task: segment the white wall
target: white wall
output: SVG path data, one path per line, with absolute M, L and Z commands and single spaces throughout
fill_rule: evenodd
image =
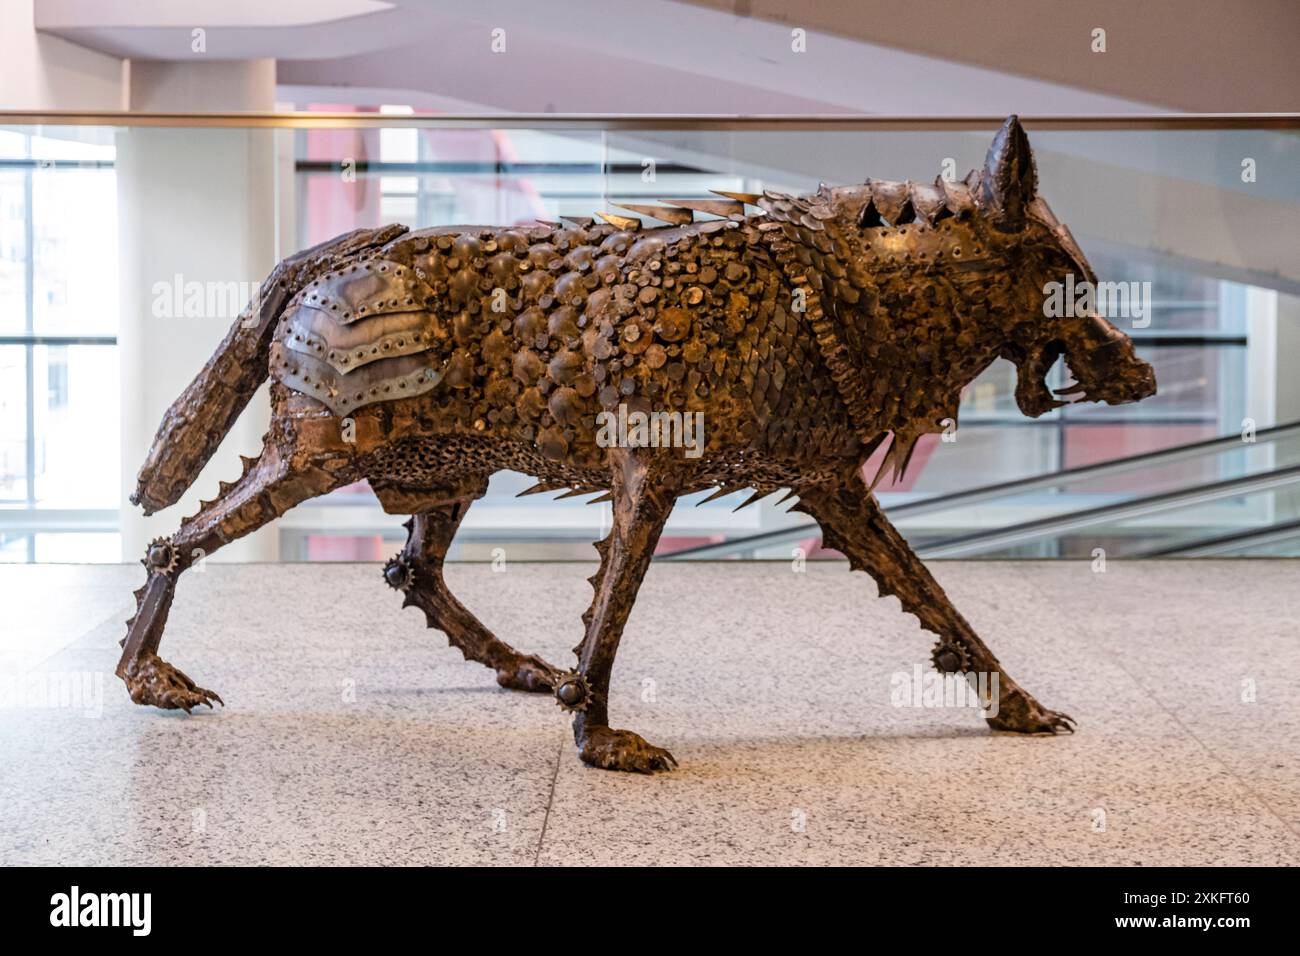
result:
M 0 109 L 29 110 L 115 110 L 123 107 L 123 62 L 120 58 L 93 51 L 54 37 L 34 32 L 33 0 L 4 0 L 0 6 Z
M 229 111 L 272 111 L 275 107 L 276 62 L 269 59 L 234 60 L 208 60 L 195 57 L 185 60 L 170 61 L 134 59 L 130 61 L 128 107 L 132 111 L 152 112 Z
M 216 498 L 219 480 L 234 481 L 242 473 L 238 454 L 257 455 L 269 418 L 265 387 L 251 403 L 182 501 L 149 519 L 125 500 L 165 411 L 188 384 L 229 328 L 242 301 L 227 315 L 159 316 L 155 307 L 155 283 L 190 283 L 247 283 L 255 290 L 276 263 L 276 149 L 273 129 L 138 128 L 120 129 L 116 137 L 119 222 L 121 407 L 123 490 L 121 533 L 123 560 L 135 560 L 151 537 L 174 533 L 181 518 L 198 512 L 198 501 Z M 150 110 L 266 110 L 274 107 L 274 61 L 133 62 L 130 74 L 130 106 Z M 252 535 L 214 554 L 214 560 L 273 560 L 278 556 L 273 528 Z

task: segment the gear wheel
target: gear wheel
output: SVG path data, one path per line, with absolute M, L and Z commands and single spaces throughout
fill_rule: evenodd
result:
M 590 702 L 591 692 L 589 684 L 581 673 L 574 671 L 568 671 L 559 675 L 554 685 L 554 693 L 557 702 L 562 709 L 568 712 L 576 712 L 585 711 Z
M 383 572 L 384 577 L 389 586 L 397 590 L 405 591 L 412 585 L 414 574 L 413 568 L 408 564 L 403 555 L 399 553 L 387 562 Z
M 966 673 L 970 671 L 971 661 L 969 651 L 960 642 L 940 640 L 935 646 L 932 652 L 932 661 L 935 668 L 942 673 Z
M 142 563 L 149 571 L 167 575 L 171 574 L 176 568 L 178 563 L 178 552 L 169 539 L 160 537 L 150 542 Z

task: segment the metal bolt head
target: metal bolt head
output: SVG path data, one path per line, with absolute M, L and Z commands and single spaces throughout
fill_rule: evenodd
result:
M 959 670 L 961 663 L 960 657 L 955 652 L 950 649 L 944 649 L 937 654 L 935 658 L 935 662 L 940 671 L 947 673 L 955 673 Z
M 555 687 L 556 700 L 565 711 L 580 711 L 585 709 L 589 701 L 590 693 L 589 687 L 580 673 L 571 672 L 562 677 Z
M 396 590 L 405 590 L 410 586 L 413 575 L 411 568 L 401 561 L 401 557 L 391 559 L 384 569 L 384 576 L 387 583 Z
M 175 562 L 176 553 L 171 543 L 164 539 L 155 539 L 148 547 L 146 553 L 146 564 L 152 570 L 166 573 L 171 570 Z

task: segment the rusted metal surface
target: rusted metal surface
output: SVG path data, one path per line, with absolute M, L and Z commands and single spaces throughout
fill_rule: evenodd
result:
M 414 514 L 410 542 L 384 575 L 468 656 L 493 668 L 504 686 L 554 690 L 561 706 L 573 714 L 582 759 L 599 767 L 650 772 L 673 766 L 672 755 L 608 724 L 608 687 L 618 641 L 664 523 L 677 497 L 706 489 L 754 489 L 749 502 L 787 488 L 822 526 L 826 539 L 940 637 L 933 661 L 943 671 L 989 670 L 1001 678 L 996 728 L 1037 734 L 1069 727 L 1068 719 L 1043 707 L 1011 680 L 881 512 L 869 490 L 884 474 L 902 475 L 920 438 L 956 423 L 962 389 L 999 356 L 1017 364 L 1017 403 L 1031 417 L 1062 404 L 1043 378 L 1062 354 L 1078 382 L 1072 397 L 1118 404 L 1153 394 L 1155 379 L 1124 336 L 1097 315 L 1046 318 L 1042 302 L 1047 282 L 1095 278 L 1074 241 L 1039 195 L 1028 139 L 1013 116 L 996 135 L 985 167 L 958 183 L 869 182 L 797 197 L 771 192 L 627 208 L 667 220 L 660 228 L 617 214 L 504 228 L 445 227 L 404 234 L 356 233 L 306 253 L 276 270 L 250 328 L 237 326 L 165 420 L 133 499 L 150 509 L 171 503 L 183 492 L 262 378 L 273 376 L 273 421 L 262 455 L 166 542 L 167 563 L 152 552 L 120 668 L 137 702 L 189 707 L 209 699 L 183 681 L 156 693 L 140 675 L 152 664 L 175 580 L 197 548 L 206 553 L 274 519 L 297 503 L 352 481 L 369 478 L 386 510 Z M 504 468 L 536 475 L 535 490 L 602 494 L 613 501 L 613 528 L 604 541 L 576 669 L 566 672 L 500 642 L 447 592 L 440 567 L 457 525 L 492 473 Z M 638 416 L 686 415 L 703 424 L 697 442 L 610 441 L 609 425 Z M 888 441 L 882 465 L 868 483 L 862 466 Z

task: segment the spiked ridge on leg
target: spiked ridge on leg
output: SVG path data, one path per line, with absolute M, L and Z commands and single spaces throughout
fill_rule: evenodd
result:
M 427 627 L 442 631 L 465 659 L 481 663 L 496 671 L 498 684 L 505 688 L 549 693 L 560 671 L 539 657 L 523 654 L 499 639 L 453 596 L 447 587 L 442 572 L 446 552 L 473 499 L 465 498 L 444 509 L 433 508 L 408 520 L 409 537 L 406 547 L 385 569 L 385 577 L 390 585 L 404 592 L 403 607 L 416 606 L 424 613 Z M 472 485 L 472 494 L 479 497 L 486 489 L 486 481 Z
M 985 718 L 993 729 L 1029 733 L 1045 733 L 1070 728 L 1069 719 L 1042 706 L 1010 677 L 964 617 L 952 605 L 945 593 L 886 517 L 859 473 L 854 472 L 837 485 L 803 487 L 798 510 L 813 516 L 822 528 L 824 543 L 846 555 L 853 570 L 864 570 L 876 581 L 880 596 L 897 596 L 904 611 L 917 617 L 923 628 L 937 635 L 942 643 L 958 648 L 975 671 L 997 674 L 999 691 L 998 713 Z

